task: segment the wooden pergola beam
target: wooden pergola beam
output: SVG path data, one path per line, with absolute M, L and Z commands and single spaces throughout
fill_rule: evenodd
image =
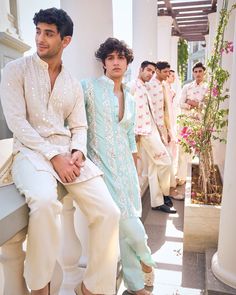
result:
M 166 7 L 169 15 L 171 15 L 173 19 L 173 25 L 176 31 L 179 32 L 180 32 L 178 25 L 178 24 L 173 13 L 172 6 L 169 0 L 164 0 L 165 2 Z

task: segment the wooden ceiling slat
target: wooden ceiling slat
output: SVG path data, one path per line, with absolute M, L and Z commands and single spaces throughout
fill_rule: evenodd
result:
M 199 14 L 198 12 L 197 14 L 193 12 L 189 13 L 180 14 L 178 11 L 175 16 L 178 18 L 179 17 L 191 17 L 201 15 L 201 16 L 206 15 L 207 17 L 208 13 L 209 12 L 204 12 L 206 11 L 202 12 Z
M 200 21 L 205 20 L 203 21 L 208 21 L 208 20 L 207 16 L 204 16 L 200 17 L 193 17 L 179 18 L 177 19 L 178 23 L 186 21 Z

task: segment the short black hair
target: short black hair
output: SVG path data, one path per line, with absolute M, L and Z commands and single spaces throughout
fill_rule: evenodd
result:
M 145 62 L 144 60 L 141 64 L 141 68 L 143 69 L 149 65 L 151 65 L 155 67 L 155 70 L 157 67 L 156 63 L 145 60 Z
M 194 64 L 192 70 L 193 72 L 195 69 L 196 68 L 202 68 L 205 72 L 206 68 L 203 64 L 202 62 L 198 62 Z
M 170 64 L 166 61 L 158 61 L 156 64 L 156 66 L 158 70 L 162 70 L 166 68 L 170 68 Z
M 134 59 L 133 52 L 124 41 L 121 41 L 115 38 L 111 38 L 111 37 L 107 39 L 106 40 L 104 43 L 100 44 L 100 46 L 96 52 L 95 53 L 95 57 L 100 60 L 104 63 L 108 55 L 115 51 L 119 53 L 120 54 L 124 55 L 127 61 L 127 65 L 128 64 L 132 63 L 133 59 Z
M 72 36 L 73 34 L 73 22 L 69 16 L 64 10 L 53 7 L 54 8 L 49 8 L 44 10 L 40 9 L 38 13 L 35 13 L 33 20 L 34 24 L 37 26 L 38 23 L 43 23 L 52 24 L 56 25 L 57 29 L 60 34 L 62 40 L 65 36 Z

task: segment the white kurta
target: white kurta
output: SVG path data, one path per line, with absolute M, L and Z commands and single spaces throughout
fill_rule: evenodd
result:
M 41 170 L 49 172 L 60 181 L 59 177 L 53 168 L 50 159 L 58 154 L 70 153 L 74 149 L 82 151 L 86 157 L 87 123 L 84 108 L 84 102 L 83 93 L 79 82 L 72 78 L 68 71 L 63 67 L 55 82 L 53 90 L 51 88 L 50 78 L 48 72 L 48 64 L 39 58 L 36 54 L 8 63 L 4 69 L 0 91 L 2 104 L 7 123 L 13 133 L 14 139 L 14 144 L 13 149 L 15 154 L 20 151 L 30 160 L 37 170 Z M 100 170 L 87 158 L 81 174 L 74 182 L 81 182 L 102 174 Z
M 198 84 L 194 81 L 192 82 L 187 84 L 183 87 L 180 101 L 181 113 L 186 115 L 191 116 L 192 111 L 190 106 L 187 102 L 188 99 L 196 102 L 200 104 L 203 100 L 208 91 L 207 84 L 207 83 L 202 82 Z M 187 173 L 187 169 L 188 161 L 189 163 L 192 159 L 192 155 L 185 153 L 182 147 L 180 145 L 179 152 L 179 159 L 178 164 L 177 179 L 185 181 L 186 179 Z

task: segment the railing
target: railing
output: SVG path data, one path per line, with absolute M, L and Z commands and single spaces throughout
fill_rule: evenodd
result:
M 26 239 L 28 220 L 28 208 L 23 197 L 17 190 L 14 183 L 6 186 L 0 187 L 0 295 L 26 295 L 30 294 L 25 282 L 23 275 L 23 267 L 25 255 L 24 247 L 24 243 Z M 58 192 L 59 198 L 63 204 L 63 208 L 61 216 L 62 230 L 62 245 L 60 259 L 59 263 L 56 265 L 51 283 L 51 295 L 70 295 L 74 294 L 73 289 L 82 279 L 84 268 L 87 262 L 81 258 L 82 248 L 77 236 L 74 225 L 74 217 L 75 209 L 72 198 L 67 193 L 63 186 L 58 184 Z M 141 189 L 143 194 L 148 184 L 144 177 L 140 177 Z M 77 224 L 79 218 L 80 226 L 83 222 L 83 216 L 76 216 Z

